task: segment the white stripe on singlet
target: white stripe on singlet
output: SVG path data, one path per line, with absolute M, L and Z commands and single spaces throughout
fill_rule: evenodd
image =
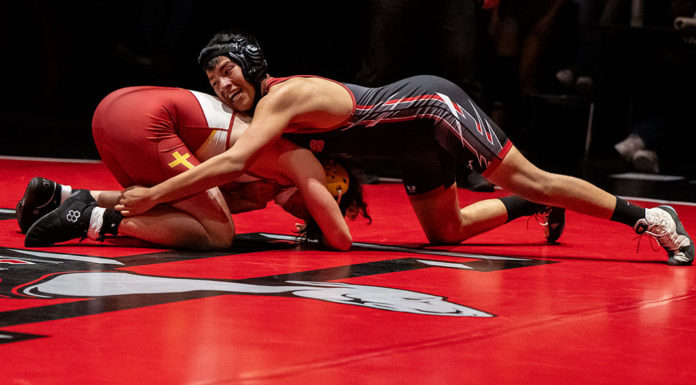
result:
M 218 129 L 212 131 L 210 136 L 200 147 L 195 153 L 196 157 L 201 161 L 204 161 L 223 152 L 232 146 L 249 125 L 252 118 L 244 114 L 237 114 L 233 110 L 223 103 L 216 97 L 201 92 L 189 90 L 197 99 L 203 111 L 209 127 Z M 298 190 L 293 186 L 289 187 L 282 187 L 275 198 L 277 204 L 282 205 Z M 263 179 L 247 174 L 243 174 L 235 181 L 240 182 L 248 182 L 259 181 Z
M 195 96 L 199 103 L 207 121 L 208 127 L 216 129 L 212 131 L 207 140 L 196 150 L 195 155 L 199 160 L 204 161 L 223 152 L 232 146 L 245 130 L 251 120 L 250 117 L 240 114 L 236 114 L 232 109 L 221 102 L 218 98 L 211 95 L 196 91 L 189 91 Z M 239 122 L 244 122 L 247 124 L 236 124 Z

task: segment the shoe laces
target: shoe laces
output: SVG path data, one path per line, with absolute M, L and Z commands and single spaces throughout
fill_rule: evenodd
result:
M 643 239 L 647 237 L 649 239 L 648 243 L 649 243 L 653 252 L 659 252 L 661 248 L 661 247 L 657 239 L 651 234 L 645 232 L 640 234 L 639 234 L 633 239 L 637 241 L 636 255 L 638 255 L 640 251 L 640 246 L 642 242 Z
M 537 223 L 543 227 L 545 227 L 549 226 L 549 217 L 552 209 L 550 206 L 546 206 L 544 210 L 536 213 L 529 217 L 527 222 L 528 224 L 532 217 L 533 218 L 535 219 Z
M 533 218 L 544 230 L 544 234 L 548 237 L 549 225 L 549 216 L 552 208 L 548 205 L 545 209 L 527 217 L 526 226 L 526 231 L 530 231 L 530 222 Z
M 656 221 L 643 220 L 638 224 L 645 226 L 645 230 L 640 233 L 639 237 L 649 235 L 659 243 L 664 248 L 674 252 L 679 251 L 679 247 L 678 240 L 679 234 L 671 229 L 670 222 L 667 218 L 670 215 L 662 209 L 657 213 L 658 217 Z

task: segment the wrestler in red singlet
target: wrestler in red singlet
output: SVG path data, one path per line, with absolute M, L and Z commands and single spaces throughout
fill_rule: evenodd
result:
M 113 92 L 104 98 L 95 111 L 92 124 L 94 140 L 102 159 L 122 186 L 142 185 L 151 186 L 193 167 L 203 161 L 224 151 L 232 145 L 247 125 L 234 125 L 235 120 L 248 120 L 245 116 L 237 114 L 214 97 L 200 92 L 177 88 L 144 86 L 124 88 Z

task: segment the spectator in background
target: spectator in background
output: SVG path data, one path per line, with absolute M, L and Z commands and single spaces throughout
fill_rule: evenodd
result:
M 523 98 L 540 91 L 540 70 L 543 59 L 547 53 L 552 31 L 568 0 L 501 0 L 499 6 L 493 10 L 487 23 L 487 38 L 489 42 L 492 66 L 485 76 L 487 91 L 491 96 L 492 101 L 491 114 L 492 118 L 507 130 L 512 138 L 520 139 L 521 127 L 517 126 L 523 120 Z
M 401 79 L 405 76 L 423 74 L 424 71 L 447 78 L 457 84 L 474 97 L 481 93 L 477 71 L 478 43 L 478 27 L 476 15 L 477 2 L 485 9 L 491 9 L 497 6 L 500 0 L 436 0 L 425 2 L 417 0 L 371 0 L 369 20 L 370 38 L 360 71 L 357 75 L 357 82 L 369 86 L 379 86 Z
M 493 12 L 489 28 L 489 32 L 496 37 L 495 42 L 500 56 L 512 56 L 517 60 L 520 87 L 523 94 L 529 94 L 537 90 L 538 78 L 536 71 L 541 57 L 545 52 L 549 36 L 560 12 L 568 0 L 532 0 L 528 1 L 512 0 L 503 0 L 498 8 Z
M 688 38 L 696 35 L 696 29 L 681 29 L 677 35 L 666 35 L 650 45 L 643 44 L 650 53 L 649 60 L 641 60 L 633 66 L 639 68 L 634 76 L 635 88 L 631 90 L 631 119 L 629 135 L 613 147 L 636 171 L 656 174 L 661 172 L 661 163 L 665 165 L 670 164 L 678 173 L 685 160 L 680 157 L 689 152 L 689 141 L 673 140 L 685 136 L 684 122 L 691 119 L 691 111 L 696 101 L 691 91 L 696 85 L 696 44 Z M 666 31 L 673 28 L 676 17 L 696 17 L 696 0 L 668 0 L 646 11 L 646 23 L 651 27 L 657 27 Z M 629 9 L 625 8 L 621 12 L 628 13 Z M 660 162 L 661 158 L 667 158 L 666 162 Z M 691 162 L 687 155 L 686 162 Z
M 575 0 L 578 5 L 578 23 L 580 38 L 580 44 L 571 67 L 560 70 L 556 73 L 556 77 L 563 86 L 575 89 L 578 93 L 585 94 L 592 92 L 598 72 L 599 38 L 600 28 L 615 23 L 620 13 L 624 13 L 624 18 L 628 20 L 629 12 L 627 0 Z

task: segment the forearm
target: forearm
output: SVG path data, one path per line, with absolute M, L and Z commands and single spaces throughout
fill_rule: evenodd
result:
M 151 199 L 157 204 L 178 200 L 201 192 L 235 180 L 244 170 L 244 163 L 235 161 L 234 158 L 225 154 L 220 154 L 187 171 L 158 184 L 150 188 Z
M 352 243 L 352 237 L 348 226 L 335 200 L 328 191 L 323 183 L 316 180 L 311 180 L 300 190 L 306 198 L 306 202 L 310 213 L 322 231 L 322 240 L 325 245 L 338 250 L 345 251 L 351 247 Z

